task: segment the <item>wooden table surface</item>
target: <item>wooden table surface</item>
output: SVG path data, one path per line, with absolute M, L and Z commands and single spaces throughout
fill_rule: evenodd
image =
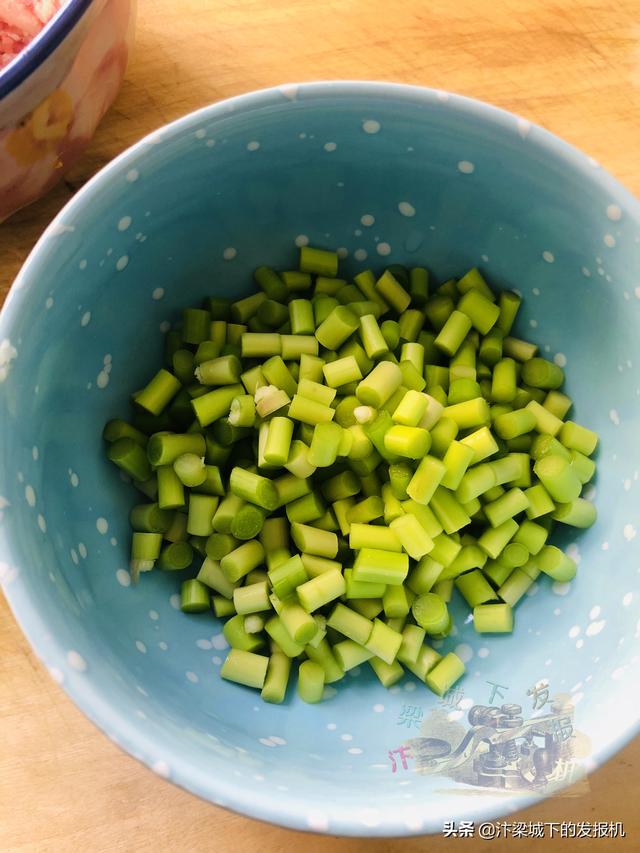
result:
M 124 87 L 84 157 L 65 181 L 47 197 L 0 226 L 0 300 L 46 224 L 80 185 L 115 155 L 149 131 L 211 101 L 284 82 L 319 79 L 380 79 L 432 86 L 480 98 L 520 114 L 578 145 L 640 196 L 640 29 L 638 0 L 325 0 L 140 0 L 137 43 Z M 360 840 L 306 836 L 259 823 L 206 804 L 158 778 L 114 746 L 82 716 L 37 662 L 4 603 L 0 598 L 0 851 L 210 851 L 279 851 L 302 844 L 310 851 L 412 851 L 425 850 L 470 851 L 482 842 L 464 839 Z M 640 769 L 639 738 L 589 778 L 589 792 L 547 801 L 518 815 L 518 819 L 535 821 L 621 820 L 626 825 L 627 841 L 594 841 L 600 850 L 637 847 L 640 828 L 637 800 Z M 491 850 L 532 850 L 535 840 L 494 841 Z M 572 850 L 579 842 L 554 838 L 549 850 Z

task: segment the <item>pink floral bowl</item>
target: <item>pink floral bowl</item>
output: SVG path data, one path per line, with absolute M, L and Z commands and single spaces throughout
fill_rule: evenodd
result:
M 45 194 L 77 160 L 92 137 L 98 124 L 115 98 L 124 76 L 133 39 L 136 0 L 69 0 L 28 46 L 8 65 L 0 71 L 0 222 L 17 210 Z

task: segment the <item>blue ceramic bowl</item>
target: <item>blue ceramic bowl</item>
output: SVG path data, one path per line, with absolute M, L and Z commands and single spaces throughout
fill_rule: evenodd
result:
M 48 228 L 18 278 L 0 318 L 1 546 L 4 587 L 17 619 L 55 680 L 108 736 L 159 774 L 217 804 L 285 826 L 344 834 L 395 835 L 441 830 L 444 820 L 483 820 L 514 811 L 554 791 L 606 760 L 636 733 L 639 647 L 640 405 L 640 209 L 636 201 L 592 160 L 538 127 L 492 107 L 442 92 L 385 84 L 325 83 L 283 87 L 215 104 L 160 130 L 124 153 L 82 189 Z M 256 692 L 221 681 L 218 672 L 226 645 L 213 615 L 184 616 L 177 609 L 178 578 L 156 570 L 132 588 L 127 570 L 129 539 L 127 511 L 137 498 L 105 459 L 100 433 L 105 419 L 127 411 L 128 395 L 148 378 L 161 360 L 162 332 L 184 306 L 210 294 L 237 296 L 251 291 L 251 272 L 258 263 L 294 267 L 297 247 L 306 243 L 340 248 L 346 274 L 392 262 L 427 265 L 439 281 L 478 264 L 495 285 L 517 288 L 525 297 L 516 332 L 539 342 L 543 353 L 565 367 L 577 419 L 601 433 L 598 479 L 590 491 L 598 503 L 599 519 L 593 529 L 556 536 L 581 564 L 573 584 L 536 583 L 519 607 L 513 637 L 476 636 L 457 602 L 458 631 L 441 648 L 458 652 L 469 668 L 459 690 L 440 702 L 410 676 L 387 692 L 366 667 L 330 688 L 331 701 L 308 707 L 291 694 L 283 706 L 263 705 Z M 450 757 L 464 739 L 462 755 Z

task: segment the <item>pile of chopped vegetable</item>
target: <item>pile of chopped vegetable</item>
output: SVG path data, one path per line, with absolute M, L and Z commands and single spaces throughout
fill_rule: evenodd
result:
M 0 5 L 0 69 L 11 62 L 18 54 L 22 52 L 49 21 L 68 0 L 4 0 Z
M 224 678 L 259 689 L 266 702 L 283 702 L 293 661 L 298 660 L 298 693 L 307 703 L 321 700 L 325 685 L 339 680 L 349 670 L 367 661 L 385 688 L 395 684 L 408 670 L 440 696 L 464 674 L 464 664 L 454 652 L 442 656 L 426 641 L 446 638 L 453 626 L 448 606 L 455 588 L 472 611 L 477 632 L 501 633 L 513 630 L 513 609 L 541 572 L 562 583 L 575 577 L 576 562 L 547 541 L 555 521 L 583 529 L 595 522 L 595 506 L 579 495 L 595 474 L 596 433 L 566 418 L 573 403 L 562 391 L 563 369 L 538 355 L 535 344 L 510 336 L 521 298 L 508 290 L 495 295 L 477 268 L 430 291 L 428 270 L 391 265 L 378 278 L 368 269 L 349 282 L 339 278 L 337 253 L 303 246 L 298 270 L 278 272 L 263 266 L 254 272 L 259 291 L 234 302 L 212 296 L 199 308 L 184 309 L 181 327 L 166 334 L 165 366 L 134 396 L 132 420 L 111 420 L 104 429 L 108 458 L 125 471 L 150 502 L 132 508 L 131 574 L 152 570 L 190 572 L 181 583 L 181 608 L 188 613 L 212 612 L 226 620 L 223 631 L 231 649 L 220 671 Z

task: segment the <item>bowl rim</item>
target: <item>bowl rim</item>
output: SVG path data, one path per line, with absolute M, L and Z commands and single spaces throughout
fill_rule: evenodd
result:
M 27 285 L 31 269 L 48 250 L 49 236 L 66 230 L 65 220 L 70 213 L 77 214 L 88 200 L 126 166 L 132 167 L 148 148 L 195 126 L 205 118 L 212 121 L 228 114 L 245 114 L 272 104 L 278 96 L 283 104 L 297 96 L 298 91 L 323 96 L 399 98 L 430 104 L 440 100 L 441 105 L 499 126 L 512 125 L 518 121 L 536 131 L 535 146 L 552 159 L 562 161 L 609 194 L 611 201 L 621 204 L 640 225 L 640 201 L 615 178 L 579 149 L 543 128 L 506 110 L 476 99 L 427 87 L 380 81 L 331 80 L 283 84 L 249 92 L 204 106 L 154 130 L 114 158 L 88 180 L 58 213 L 37 241 L 15 279 L 0 313 L 0 338 L 8 337 L 14 314 L 18 314 L 20 307 L 17 296 Z M 399 825 L 387 811 L 374 827 L 360 823 L 353 812 L 341 812 L 337 823 L 316 830 L 307 823 L 299 802 L 293 796 L 275 796 L 263 787 L 250 785 L 234 786 L 231 781 L 210 773 L 202 774 L 178 752 L 172 755 L 170 780 L 178 786 L 208 801 L 245 816 L 291 829 L 345 836 L 368 837 L 408 836 L 442 832 L 443 819 L 428 815 L 420 829 Z M 168 775 L 157 766 L 157 742 L 122 712 L 113 707 L 106 687 L 93 686 L 91 679 L 64 679 L 61 686 L 85 716 L 130 755 L 161 776 Z M 35 653 L 43 663 L 55 653 L 57 660 L 65 660 L 66 650 L 53 635 L 44 640 L 48 627 L 45 618 L 34 605 L 19 575 L 9 583 L 1 584 L 13 614 Z M 603 764 L 640 733 L 639 715 L 635 723 L 591 756 L 593 763 L 590 772 Z M 514 811 L 507 803 L 496 800 L 495 805 L 482 811 L 482 820 L 492 821 Z M 541 801 L 538 794 L 518 797 L 517 812 Z M 315 803 L 306 800 L 305 812 L 313 810 Z
M 0 71 L 0 100 L 8 95 L 29 77 L 53 52 L 71 31 L 95 0 L 68 0 L 32 40 L 5 68 Z

